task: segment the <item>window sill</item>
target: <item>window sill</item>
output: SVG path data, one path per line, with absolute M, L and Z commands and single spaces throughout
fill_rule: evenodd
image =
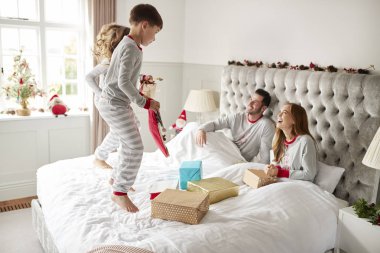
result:
M 0 114 L 0 122 L 4 121 L 8 121 L 27 120 L 49 119 L 56 118 L 51 112 L 43 112 L 45 113 L 37 112 L 32 112 L 30 116 L 23 116 L 4 114 Z M 88 112 L 75 111 L 71 111 L 67 113 L 67 117 L 79 117 L 88 116 L 91 114 Z M 59 115 L 58 118 L 65 118 L 65 116 L 63 115 Z

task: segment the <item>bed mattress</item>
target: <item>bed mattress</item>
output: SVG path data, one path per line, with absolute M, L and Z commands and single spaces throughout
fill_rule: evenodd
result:
M 164 252 L 266 252 L 312 252 L 319 253 L 334 248 L 339 204 L 333 195 L 308 182 L 288 180 L 270 185 L 255 190 L 243 184 L 242 178 L 246 169 L 254 167 L 263 167 L 263 164 L 241 163 L 241 157 L 225 143 L 216 132 L 214 143 L 203 149 L 188 146 L 188 141 L 193 141 L 194 133 L 188 132 L 170 142 L 168 146 L 171 155 L 170 159 L 164 157 L 159 151 L 145 154 L 135 185 L 136 192 L 130 194 L 131 198 L 140 209 L 139 213 L 131 214 L 119 209 L 110 199 L 112 190 L 108 182 L 111 171 L 92 167 L 93 156 L 60 161 L 41 167 L 37 173 L 37 190 L 47 228 L 56 247 L 60 253 L 86 252 L 100 245 L 126 245 L 138 247 L 159 253 Z M 178 166 L 182 159 L 202 159 L 204 167 L 204 178 L 213 177 L 223 177 L 240 185 L 239 196 L 211 205 L 209 211 L 199 225 L 188 225 L 180 222 L 151 219 L 150 212 L 149 187 L 155 181 L 178 178 Z M 109 162 L 113 165 L 117 163 L 117 152 L 110 156 Z M 187 153 L 182 149 L 187 146 Z

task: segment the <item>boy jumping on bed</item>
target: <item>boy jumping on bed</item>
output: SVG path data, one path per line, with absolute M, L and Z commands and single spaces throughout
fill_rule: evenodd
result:
M 135 180 L 140 166 L 143 153 L 143 146 L 140 134 L 135 119 L 135 115 L 130 103 L 133 102 L 143 108 L 158 111 L 160 107 L 160 103 L 152 99 L 147 98 L 140 94 L 136 86 L 137 81 L 139 77 L 142 61 L 142 49 L 140 45 L 147 46 L 155 40 L 155 34 L 161 30 L 163 25 L 162 19 L 156 8 L 148 4 L 138 4 L 131 10 L 129 22 L 131 26 L 129 35 L 123 38 L 113 52 L 109 68 L 104 82 L 104 86 L 98 104 L 98 109 L 101 116 L 106 121 L 114 135 L 118 137 L 120 141 L 119 158 L 118 165 L 113 169 L 112 178 L 114 180 L 112 200 L 122 208 L 129 212 L 137 212 L 138 208 L 131 201 L 128 196 L 128 192 L 131 188 Z
M 205 145 L 207 140 L 206 133 L 227 128 L 231 130 L 233 141 L 240 150 L 243 157 L 250 163 L 259 154 L 259 162 L 268 164 L 270 159 L 270 151 L 275 129 L 274 123 L 268 117 L 263 117 L 263 113 L 269 106 L 271 98 L 269 93 L 262 89 L 257 89 L 251 97 L 247 107 L 246 112 L 233 114 L 226 117 L 222 117 L 214 121 L 201 125 L 198 130 L 196 138 L 196 143 L 201 146 Z

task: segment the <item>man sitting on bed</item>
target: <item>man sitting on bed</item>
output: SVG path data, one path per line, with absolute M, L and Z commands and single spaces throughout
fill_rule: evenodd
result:
M 262 89 L 257 89 L 251 98 L 247 106 L 246 112 L 229 115 L 225 117 L 221 117 L 216 120 L 204 124 L 199 127 L 196 137 L 196 143 L 202 147 L 207 143 L 207 132 L 212 132 L 223 129 L 230 129 L 233 137 L 233 141 L 240 150 L 243 157 L 249 162 L 253 161 L 268 164 L 270 161 L 270 151 L 275 129 L 274 123 L 268 117 L 263 117 L 263 113 L 269 106 L 271 98 L 269 93 Z M 254 159 L 258 154 L 259 156 L 258 160 Z

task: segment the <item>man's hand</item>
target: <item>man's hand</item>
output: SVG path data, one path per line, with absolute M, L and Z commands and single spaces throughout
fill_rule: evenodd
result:
M 278 173 L 278 169 L 274 166 L 276 165 L 271 164 L 267 164 L 269 165 L 266 165 L 264 170 L 267 175 L 270 176 L 274 177 L 277 176 Z
M 150 109 L 156 112 L 156 113 L 158 112 L 160 108 L 160 104 L 159 102 L 152 99 L 150 102 L 150 106 L 149 109 Z
M 199 146 L 203 147 L 206 143 L 207 140 L 206 133 L 204 130 L 198 130 L 197 134 L 196 135 L 196 142 Z

